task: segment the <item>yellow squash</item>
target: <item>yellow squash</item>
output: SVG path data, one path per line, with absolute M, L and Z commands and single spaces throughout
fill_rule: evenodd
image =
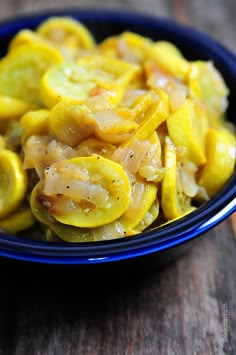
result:
M 26 45 L 37 44 L 37 43 L 42 44 L 48 46 L 51 44 L 46 41 L 39 35 L 35 32 L 31 30 L 27 29 L 24 29 L 20 31 L 14 36 L 9 45 L 9 51 L 11 51 L 17 47 L 22 45 Z
M 123 59 L 130 62 L 134 62 L 139 63 L 143 61 L 148 58 L 151 45 L 152 45 L 152 41 L 145 37 L 138 34 L 131 32 L 127 31 L 118 36 L 109 38 L 104 41 L 100 44 L 98 48 L 101 53 L 110 56 Z
M 18 119 L 19 118 L 25 113 L 34 107 L 28 103 L 18 99 L 13 98 L 9 96 L 4 95 L 0 95 L 0 123 L 4 120 Z
M 138 233 L 143 231 L 147 228 L 155 221 L 159 214 L 160 205 L 159 202 L 158 198 L 156 198 L 149 210 L 148 210 L 143 218 L 139 223 L 139 224 L 135 226 L 134 230 Z
M 22 144 L 23 145 L 30 136 L 35 135 L 47 135 L 49 130 L 48 129 L 49 110 L 45 109 L 39 109 L 41 110 L 29 111 L 21 118 L 20 123 L 23 129 L 23 133 L 21 138 Z
M 85 242 L 93 240 L 93 236 L 89 229 L 80 228 L 64 224 L 59 222 L 49 214 L 47 210 L 40 201 L 40 197 L 42 193 L 42 183 L 37 183 L 31 193 L 30 200 L 30 204 L 32 212 L 35 218 L 46 227 L 45 230 L 45 237 L 47 241 L 55 240 L 55 235 L 64 241 L 69 242 Z
M 55 164 L 52 173 L 46 172 L 43 190 L 43 198 L 48 204 L 48 211 L 55 219 L 62 223 L 80 227 L 97 227 L 112 222 L 121 216 L 129 206 L 131 194 L 131 188 L 128 176 L 122 167 L 117 163 L 111 161 L 98 155 L 87 157 L 80 157 L 62 161 Z
M 63 60 L 60 54 L 54 49 L 42 44 L 27 44 L 20 46 L 19 45 L 0 61 L 0 94 L 12 97 L 37 106 L 41 106 L 42 105 L 39 93 L 39 86 L 41 78 L 45 71 L 50 67 L 61 62 Z
M 156 198 L 157 192 L 157 185 L 148 183 L 138 178 L 132 186 L 131 199 L 130 204 L 128 208 L 124 213 L 118 220 L 125 229 L 132 229 L 138 225 L 142 220 L 153 204 Z
M 173 113 L 168 116 L 166 121 L 169 134 L 172 140 L 176 147 L 185 149 L 188 160 L 193 162 L 197 166 L 201 166 L 206 162 L 205 149 L 206 134 L 209 126 L 209 123 L 207 113 L 203 105 L 197 101 L 187 99 L 184 105 L 179 109 Z
M 224 185 L 233 173 L 235 164 L 236 153 L 236 140 L 234 135 L 229 131 L 225 129 L 213 129 L 213 128 L 208 131 L 207 135 L 206 146 L 206 152 L 207 160 L 201 171 L 200 171 L 198 183 L 205 188 L 209 197 L 212 197 L 221 190 Z
M 71 101 L 75 103 L 81 103 L 89 97 L 99 95 L 101 94 L 108 99 L 111 104 L 118 104 L 121 100 L 125 90 L 131 80 L 140 68 L 137 65 L 113 58 L 104 57 L 97 55 L 80 58 L 76 63 L 63 63 L 48 70 L 43 77 L 41 85 L 41 96 L 43 101 L 47 107 L 51 108 L 58 102 L 64 100 Z
M 4 150 L 0 150 L 0 182 L 1 180 L 0 188 L 0 218 L 4 218 L 8 216 L 16 210 L 20 205 L 25 196 L 27 187 L 27 177 L 26 173 L 22 167 L 22 163 L 19 156 L 15 153 L 9 150 L 2 149 Z
M 181 215 L 187 210 L 189 209 L 190 205 L 190 198 L 185 195 L 186 194 L 178 192 L 177 179 L 177 161 L 176 148 L 170 138 L 167 136 L 165 140 L 164 159 L 165 174 L 162 181 L 161 204 L 164 215 L 167 220 L 171 220 L 177 218 Z
M 11 215 L 0 220 L 0 229 L 2 229 L 8 233 L 14 234 L 32 227 L 35 223 L 35 219 L 33 214 L 30 208 L 26 208 L 28 209 L 21 210 L 16 212 Z
M 91 111 L 88 107 L 84 105 L 72 104 L 66 101 L 62 101 L 55 105 L 50 112 L 49 117 L 48 124 L 50 133 L 54 135 L 58 140 L 64 143 L 73 147 L 77 146 L 81 141 L 89 136 L 93 132 L 94 120 L 93 115 Z
M 152 103 L 148 106 L 143 115 L 141 115 L 141 119 L 137 120 L 139 124 L 139 128 L 137 130 L 128 141 L 124 143 L 124 146 L 130 146 L 136 139 L 141 141 L 149 138 L 152 133 L 166 120 L 169 114 L 169 102 L 168 97 L 163 91 L 159 90 L 156 97 Z
M 189 62 L 184 58 L 179 50 L 174 45 L 169 42 L 163 41 L 159 41 L 154 44 L 151 49 L 150 54 L 150 59 L 154 60 L 159 66 L 163 69 L 175 77 L 184 81 L 187 79 L 188 74 L 190 67 Z
M 196 97 L 204 102 L 208 109 L 209 114 L 211 119 L 211 123 L 215 125 L 219 125 L 222 115 L 225 111 L 227 107 L 227 98 L 229 91 L 225 83 L 223 78 L 217 69 L 213 65 L 211 62 L 196 61 L 191 63 L 188 80 L 189 90 L 192 97 Z
M 38 35 L 50 42 L 53 45 L 60 50 L 61 54 L 68 60 L 72 60 L 79 56 L 81 49 L 85 49 L 90 50 L 95 48 L 95 41 L 92 35 L 86 27 L 80 22 L 72 18 L 68 17 L 51 17 L 43 22 L 38 28 L 37 31 Z
M 78 156 L 89 156 L 95 154 L 103 156 L 105 158 L 110 158 L 116 149 L 116 146 L 110 143 L 101 141 L 101 140 L 94 138 L 89 138 L 84 140 L 79 144 L 77 148 L 77 152 Z

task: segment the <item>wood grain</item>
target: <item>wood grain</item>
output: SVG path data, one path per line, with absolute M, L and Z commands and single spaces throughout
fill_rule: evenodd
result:
M 87 355 L 156 355 L 207 355 L 236 354 L 236 281 L 235 214 L 211 231 L 184 256 L 160 272 L 150 274 L 145 277 L 115 286 L 107 285 L 103 287 L 97 283 L 87 289 L 80 283 L 80 274 L 73 270 L 73 282 L 64 284 L 67 274 L 50 274 L 50 267 L 44 269 L 40 275 L 33 270 L 25 272 L 18 264 L 8 260 L 0 259 L 1 281 L 0 304 L 0 354 L 33 355 L 75 355 L 80 354 Z M 235 35 L 236 31 L 236 23 L 234 17 L 236 13 L 236 2 L 232 0 L 225 2 L 218 0 L 203 1 L 185 0 L 162 1 L 148 0 L 144 1 L 126 0 L 105 1 L 87 0 L 67 0 L 67 6 L 88 7 L 102 7 L 138 11 L 174 18 L 178 21 L 190 24 L 210 34 L 235 51 L 236 47 Z M 0 19 L 5 19 L 11 16 L 54 8 L 65 8 L 65 1 L 39 0 L 9 0 L 0 2 Z
M 1 354 L 59 354 L 145 354 L 234 354 L 236 341 L 236 308 L 235 297 L 236 281 L 234 276 L 236 252 L 235 242 L 230 236 L 232 232 L 229 222 L 225 221 L 210 233 L 185 256 L 159 273 L 155 273 L 137 281 L 131 280 L 126 284 L 103 288 L 98 286 L 86 289 L 80 287 L 79 275 L 74 274 L 74 281 L 78 276 L 78 286 L 74 283 L 63 288 L 63 280 L 54 275 L 54 281 L 46 274 L 37 280 L 22 280 L 22 273 L 2 261 L 2 265 L 11 277 L 4 276 L 0 298 L 1 310 L 0 344 Z M 227 334 L 224 330 L 225 305 L 227 309 Z

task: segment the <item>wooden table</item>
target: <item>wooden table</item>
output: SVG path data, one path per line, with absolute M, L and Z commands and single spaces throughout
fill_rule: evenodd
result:
M 58 355 L 81 354 L 122 355 L 126 354 L 145 355 L 163 354 L 184 355 L 236 354 L 236 250 L 235 246 L 236 222 L 234 215 L 207 234 L 201 242 L 193 247 L 189 253 L 160 272 L 152 274 L 148 277 L 119 287 L 102 289 L 99 285 L 88 291 L 80 287 L 80 275 L 75 275 L 76 287 L 62 284 L 58 274 L 57 282 L 51 282 L 49 266 L 44 269 L 45 278 L 37 279 L 34 273 L 25 273 L 19 270 L 18 264 L 7 260 L 0 260 L 1 279 L 0 304 L 0 354 L 33 355 Z M 129 0 L 100 1 L 92 0 L 69 0 L 65 1 L 55 0 L 0 0 L 0 19 L 44 9 L 59 8 L 74 6 L 100 7 L 135 10 L 173 18 L 181 22 L 190 24 L 208 33 L 236 52 L 235 30 L 236 1 L 232 0 L 225 1 L 217 0 L 212 1 L 154 0 L 137 1 Z

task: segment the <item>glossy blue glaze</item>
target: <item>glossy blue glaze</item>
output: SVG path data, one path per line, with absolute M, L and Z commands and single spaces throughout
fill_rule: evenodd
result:
M 164 227 L 154 228 L 139 235 L 119 240 L 75 244 L 38 242 L 22 239 L 16 236 L 0 234 L 0 256 L 26 261 L 54 264 L 66 264 L 95 265 L 136 259 L 154 255 L 158 256 L 165 255 L 171 256 L 177 248 L 181 252 L 184 246 L 221 222 L 236 210 L 236 173 L 218 195 L 189 215 Z M 93 33 L 98 41 L 126 30 L 130 30 L 147 36 L 155 40 L 167 40 L 176 44 L 183 52 L 187 58 L 192 59 L 212 60 L 223 75 L 231 91 L 228 116 L 231 121 L 235 120 L 236 104 L 236 56 L 212 38 L 189 27 L 182 26 L 166 19 L 121 12 L 90 10 L 70 10 L 61 12 L 54 12 L 15 19 L 11 21 L 4 22 L 0 27 L 0 55 L 4 55 L 9 41 L 15 33 L 23 28 L 34 28 L 49 16 L 56 15 L 64 15 L 73 16 L 83 22 Z

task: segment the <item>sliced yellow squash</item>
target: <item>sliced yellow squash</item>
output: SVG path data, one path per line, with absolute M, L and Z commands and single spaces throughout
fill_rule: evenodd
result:
M 131 193 L 131 188 L 128 176 L 122 167 L 116 163 L 98 155 L 87 157 L 82 157 L 74 158 L 56 163 L 47 170 L 46 169 L 43 191 L 43 198 L 48 204 L 48 211 L 55 219 L 62 223 L 80 227 L 97 227 L 112 222 L 121 216 L 129 206 Z
M 21 118 L 20 123 L 23 128 L 22 141 L 22 146 L 30 136 L 35 135 L 47 135 L 49 130 L 48 129 L 48 121 L 50 112 L 46 109 L 39 109 L 41 110 L 30 111 L 28 112 Z
M 122 145 L 125 146 L 129 146 L 133 144 L 137 140 L 141 141 L 149 138 L 152 133 L 166 120 L 169 113 L 169 100 L 167 95 L 160 89 L 157 93 L 157 97 L 154 102 L 150 104 L 144 113 L 139 121 L 139 127 L 129 140 Z
M 26 102 L 4 95 L 0 95 L 0 122 L 3 120 L 14 119 L 19 118 L 25 113 L 33 108 L 33 106 Z
M 0 220 L 0 229 L 2 229 L 8 233 L 10 233 L 14 234 L 29 228 L 33 226 L 35 222 L 35 219 L 32 212 L 30 208 L 13 213 L 12 215 Z
M 164 171 L 162 167 L 161 156 L 162 155 L 161 146 L 160 140 L 156 131 L 155 131 L 149 136 L 148 141 L 150 144 L 150 148 L 148 152 L 140 165 L 139 169 L 138 170 L 138 174 L 142 177 L 148 182 L 159 182 L 161 181 L 163 177 Z
M 234 135 L 225 129 L 213 129 L 213 128 L 208 131 L 207 135 L 206 144 L 206 152 L 207 160 L 201 171 L 200 171 L 198 183 L 205 188 L 209 196 L 212 197 L 221 190 L 224 185 L 233 173 L 235 164 L 236 144 L 236 140 Z
M 158 94 L 153 91 L 148 91 L 150 92 L 146 92 L 135 99 L 130 110 L 132 113 L 134 117 L 138 122 L 142 120 L 145 113 L 152 103 L 156 101 L 161 98 L 158 98 Z M 162 98 L 164 100 L 167 99 L 164 95 Z
M 191 161 L 197 166 L 203 165 L 206 161 L 205 150 L 205 145 L 206 135 L 209 125 L 207 113 L 204 106 L 197 101 L 187 99 L 184 105 L 179 109 L 173 113 L 168 116 L 166 120 L 169 134 L 172 140 L 176 147 L 185 149 L 189 161 Z
M 27 45 L 18 46 L 0 61 L 0 94 L 12 97 L 37 106 L 41 106 L 42 105 L 39 93 L 39 84 L 42 76 L 47 69 L 51 66 L 59 63 L 63 60 L 60 54 L 54 49 L 42 44 L 25 44 Z
M 60 101 L 65 100 L 72 101 L 79 104 L 89 97 L 102 94 L 108 99 L 111 104 L 118 104 L 121 100 L 125 89 L 133 77 L 139 69 L 137 65 L 113 58 L 104 57 L 95 55 L 82 58 L 77 61 L 77 63 L 66 63 L 56 66 L 48 70 L 43 77 L 41 85 L 41 97 L 46 106 L 50 108 Z
M 162 40 L 155 42 L 155 44 L 154 45 L 156 50 L 159 51 L 163 52 L 165 51 L 167 55 L 171 55 L 176 58 L 176 57 L 181 58 L 186 61 L 183 56 L 183 55 L 178 47 L 177 47 L 172 43 L 168 41 L 160 41 Z
M 48 227 L 47 231 L 46 240 L 50 241 L 56 238 L 50 234 L 54 234 L 64 241 L 69 242 L 84 242 L 93 240 L 93 235 L 89 229 L 80 228 L 60 223 L 49 214 L 47 210 L 43 205 L 44 201 L 39 199 L 42 194 L 42 183 L 40 182 L 33 188 L 30 198 L 30 204 L 32 212 L 35 218 L 44 225 Z M 47 239 L 47 235 L 49 236 Z
M 107 38 L 99 44 L 98 45 L 99 54 L 100 52 L 102 56 L 103 55 L 104 55 L 112 57 L 119 58 L 120 54 L 119 53 L 119 49 L 118 45 L 119 37 L 117 36 L 112 36 L 108 38 Z
M 91 91 L 96 85 L 92 77 L 91 73 L 85 70 L 74 63 L 63 63 L 63 64 L 55 66 L 46 72 L 42 79 L 40 91 L 42 100 L 47 107 L 52 108 L 53 106 L 61 101 L 68 101 L 79 104 L 83 102 L 89 95 Z
M 53 45 L 60 50 L 60 51 L 65 58 L 71 60 L 76 59 L 80 54 L 79 49 L 95 49 L 95 41 L 92 35 L 86 27 L 80 22 L 72 18 L 68 17 L 51 17 L 45 21 L 38 27 L 37 32 L 41 37 L 49 41 Z
M 42 194 L 42 183 L 40 182 L 36 184 L 31 193 L 30 198 L 30 204 L 32 212 L 36 219 L 43 224 L 47 226 L 51 226 L 49 225 L 54 222 L 55 219 L 51 216 L 48 214 L 47 209 L 43 207 L 43 200 L 39 199 Z
M 9 49 L 10 51 L 21 45 L 38 44 L 36 43 L 42 44 L 47 46 L 48 45 L 49 46 L 50 44 L 46 41 L 39 35 L 35 32 L 31 30 L 27 29 L 24 29 L 20 31 L 14 36 L 9 45 Z
M 176 149 L 173 143 L 167 135 L 165 140 L 164 157 L 164 161 L 165 173 L 162 182 L 161 204 L 164 215 L 167 220 L 171 220 L 178 217 L 190 207 L 190 203 L 191 199 L 184 194 L 179 192 L 177 186 L 177 162 Z
M 78 156 L 89 156 L 93 154 L 101 155 L 102 156 L 109 159 L 116 149 L 116 148 L 117 147 L 110 143 L 102 141 L 98 139 L 94 138 L 89 138 L 84 140 L 79 144 L 77 148 L 77 152 Z
M 153 59 L 157 64 L 159 66 L 175 77 L 184 81 L 187 79 L 188 73 L 190 69 L 190 63 L 184 58 L 179 50 L 174 45 L 169 42 L 163 41 L 159 41 L 154 44 L 151 49 L 150 54 L 150 59 Z
M 138 129 L 139 125 L 137 122 L 132 119 L 125 119 L 117 114 L 115 110 L 109 109 L 104 109 L 106 110 L 101 110 L 94 113 L 95 124 L 94 127 L 95 131 L 95 135 L 102 140 L 111 143 L 118 144 L 126 140 L 130 136 Z
M 124 228 L 120 223 L 115 221 L 107 224 L 103 226 L 94 228 L 81 228 L 65 224 L 59 222 L 50 215 L 47 210 L 43 205 L 46 202 L 41 199 L 42 193 L 42 184 L 38 183 L 33 190 L 31 194 L 30 201 L 32 211 L 36 219 L 46 226 L 47 226 L 46 233 L 46 240 L 51 241 L 55 240 L 55 235 L 64 241 L 69 242 L 83 242 L 104 240 L 118 238 L 134 234 L 133 232 L 128 230 L 124 230 Z
M 109 38 L 104 41 L 100 44 L 98 48 L 103 54 L 123 59 L 130 62 L 134 62 L 139 63 L 144 61 L 148 57 L 151 44 L 152 46 L 152 41 L 145 37 L 138 34 L 131 32 L 127 31 L 118 36 Z
M 84 105 L 80 105 L 72 104 L 66 101 L 62 101 L 55 105 L 52 109 L 50 113 L 48 122 L 50 133 L 54 135 L 58 140 L 64 143 L 73 147 L 77 146 L 81 141 L 89 136 L 93 132 L 94 120 L 92 112 L 88 107 Z
M 139 223 L 139 224 L 135 226 L 134 231 L 135 229 L 136 233 L 144 231 L 147 228 L 155 221 L 159 214 L 159 211 L 160 207 L 158 198 L 156 198 L 149 210 L 148 210 L 143 218 Z
M 225 83 L 223 78 L 217 69 L 213 65 L 211 62 L 196 61 L 196 62 L 191 63 L 191 66 L 189 74 L 188 83 L 191 95 L 203 101 L 207 107 L 211 119 L 211 123 L 218 125 L 220 119 L 222 115 L 225 111 L 227 107 L 227 98 L 229 91 Z
M 131 198 L 130 203 L 128 209 L 124 213 L 118 220 L 125 229 L 132 229 L 138 225 L 145 216 L 148 211 L 151 207 L 156 198 L 157 194 L 157 185 L 148 183 L 140 179 L 136 179 L 135 183 L 132 186 Z
M 20 205 L 25 196 L 26 191 L 27 187 L 27 176 L 25 172 L 22 167 L 22 163 L 19 156 L 15 153 L 9 150 L 2 149 L 4 150 L 0 150 L 0 218 L 4 218 L 8 216 L 16 210 Z

